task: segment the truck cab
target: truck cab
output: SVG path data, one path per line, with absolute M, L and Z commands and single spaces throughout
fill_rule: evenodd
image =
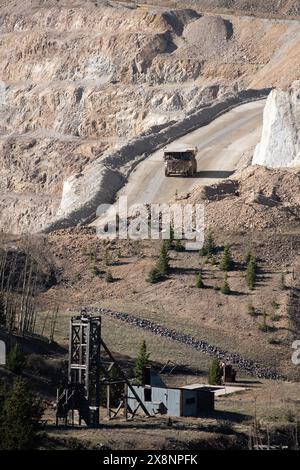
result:
M 164 148 L 165 176 L 168 177 L 172 175 L 187 176 L 193 176 L 197 171 L 197 160 L 196 162 L 197 149 L 196 147 L 190 148 L 183 147 L 185 148 Z

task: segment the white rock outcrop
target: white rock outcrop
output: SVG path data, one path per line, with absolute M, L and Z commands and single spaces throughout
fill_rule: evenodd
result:
M 300 166 L 300 81 L 295 81 L 289 91 L 273 90 L 268 97 L 264 112 L 262 137 L 260 142 L 256 147 L 252 163 L 255 165 L 261 165 L 274 168 L 285 167 L 293 167 Z

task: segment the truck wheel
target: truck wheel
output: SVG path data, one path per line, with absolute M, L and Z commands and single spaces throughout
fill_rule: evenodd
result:
M 167 169 L 165 169 L 165 176 L 168 177 L 169 177 L 169 174 Z

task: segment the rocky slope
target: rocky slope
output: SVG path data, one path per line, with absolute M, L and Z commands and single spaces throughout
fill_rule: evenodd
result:
M 23 3 L 0 1 L 0 114 L 0 188 L 1 228 L 13 232 L 39 230 L 55 216 L 60 203 L 64 182 L 70 177 L 76 177 L 87 171 L 92 162 L 100 162 L 104 154 L 108 154 L 142 133 L 156 131 L 174 121 L 180 121 L 188 114 L 224 95 L 247 87 L 258 88 L 276 85 L 286 87 L 299 76 L 300 36 L 298 23 L 271 21 L 250 18 L 202 16 L 193 10 L 131 9 L 108 2 L 57 1 L 28 0 Z
M 298 0 L 277 0 L 279 1 L 271 0 L 186 0 L 184 3 L 194 8 L 197 8 L 203 11 L 212 11 L 223 12 L 227 10 L 231 12 L 240 13 L 245 13 L 260 16 L 258 15 L 278 16 L 283 17 L 292 16 L 296 16 L 300 14 L 300 5 Z M 177 4 L 176 0 L 172 1 L 145 0 L 142 2 L 154 5 L 160 5 L 164 4 L 168 6 Z M 130 0 L 126 3 L 133 3 Z
M 263 165 L 271 167 L 288 167 L 299 166 L 300 162 L 300 81 L 293 84 L 290 90 L 286 91 L 277 90 L 273 90 L 268 99 L 264 112 L 264 121 L 262 137 L 261 141 L 256 148 L 253 160 L 253 164 Z

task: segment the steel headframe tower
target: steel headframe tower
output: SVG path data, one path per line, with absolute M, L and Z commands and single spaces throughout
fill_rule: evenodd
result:
M 88 403 L 89 409 L 89 417 L 90 425 L 95 426 L 99 425 L 100 389 L 100 358 L 101 336 L 101 317 L 90 317 L 85 315 L 72 318 L 70 324 L 69 364 L 68 376 L 70 385 L 74 387 L 78 387 L 82 389 L 84 396 Z
M 138 409 L 141 408 L 147 417 L 149 412 L 136 392 L 134 388 L 104 342 L 101 336 L 101 316 L 92 317 L 82 312 L 82 315 L 71 318 L 70 325 L 68 383 L 66 387 L 62 388 L 57 391 L 56 413 L 56 425 L 62 419 L 65 425 L 74 424 L 74 411 L 78 411 L 79 417 L 79 426 L 83 420 L 88 427 L 98 427 L 100 419 L 100 387 L 107 387 L 107 401 L 108 417 L 111 418 L 111 413 L 116 417 L 123 405 L 126 419 L 128 413 L 131 413 L 133 419 L 136 414 Z M 117 411 L 110 410 L 110 387 L 117 384 L 123 384 L 125 388 L 124 394 Z M 139 405 L 135 410 L 131 410 L 128 404 L 128 388 Z M 112 379 L 109 374 L 111 367 L 115 367 L 121 379 L 116 380 Z M 108 368 L 105 368 L 105 361 L 102 360 L 101 353 L 101 346 L 104 350 L 106 355 L 110 361 Z M 101 373 L 105 375 L 101 380 Z

